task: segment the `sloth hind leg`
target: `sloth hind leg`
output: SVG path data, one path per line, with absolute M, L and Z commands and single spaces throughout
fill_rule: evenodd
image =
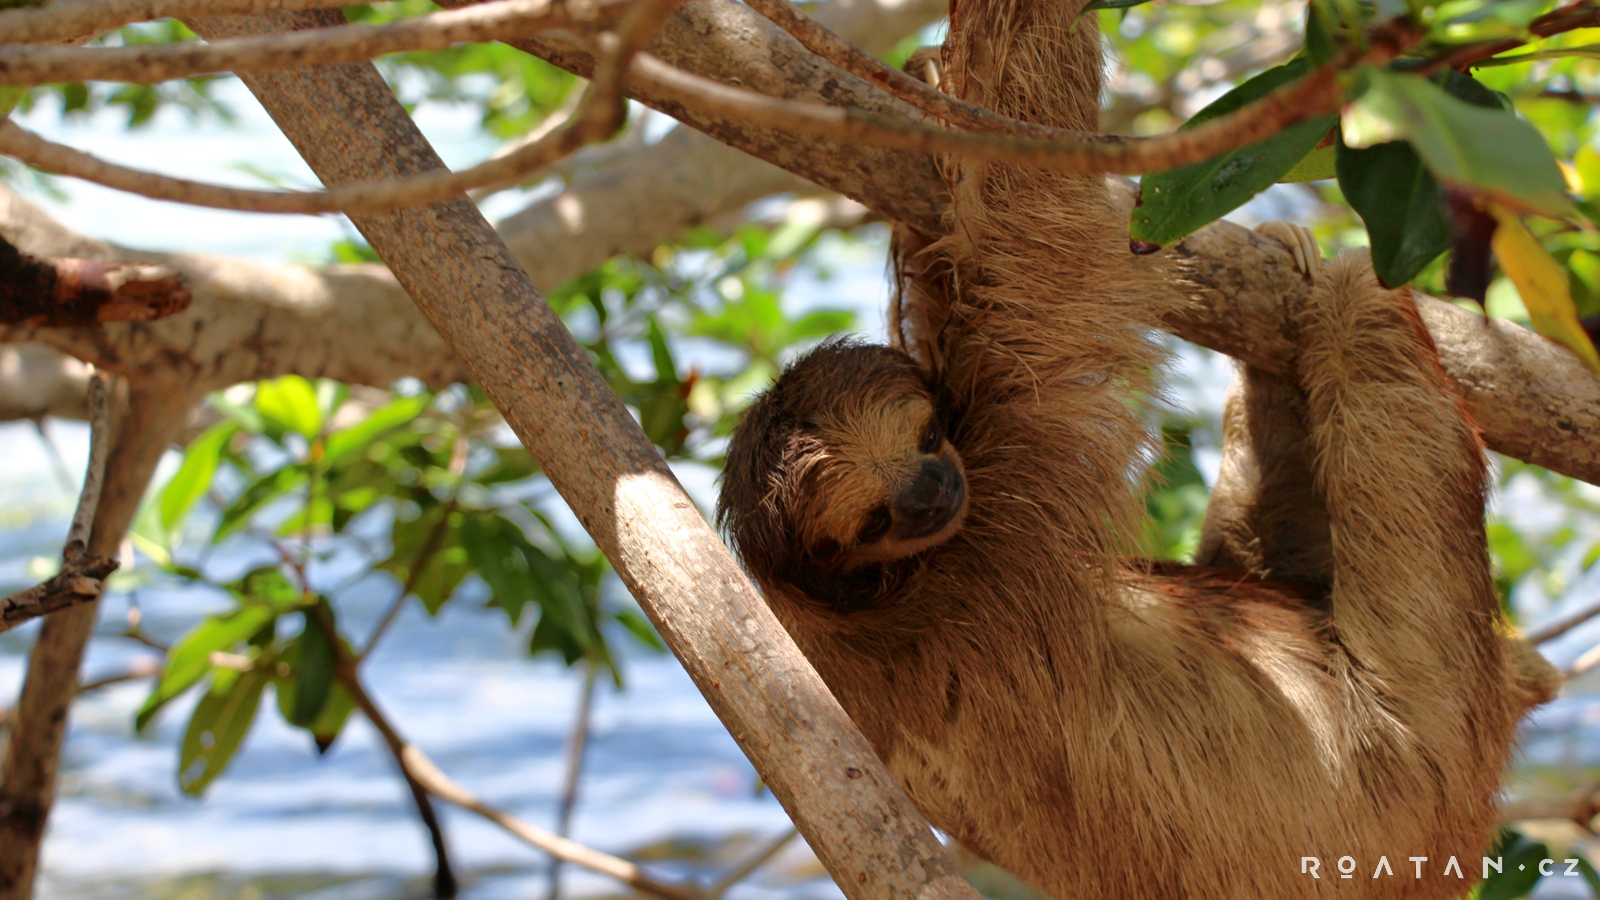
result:
M 1327 506 L 1313 475 L 1313 448 L 1306 420 L 1306 396 L 1294 381 L 1254 367 L 1241 365 L 1225 402 L 1223 428 L 1223 457 L 1218 479 L 1211 496 L 1195 560 L 1197 564 L 1246 569 L 1264 577 L 1304 583 L 1324 596 L 1332 585 L 1332 553 Z M 1322 261 L 1314 239 L 1305 228 L 1281 222 L 1268 222 L 1257 231 L 1284 244 L 1292 251 L 1298 268 L 1310 278 L 1318 272 Z

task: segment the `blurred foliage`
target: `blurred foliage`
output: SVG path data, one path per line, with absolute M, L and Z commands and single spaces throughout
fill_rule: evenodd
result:
M 175 473 L 147 498 L 133 529 L 133 543 L 152 565 L 121 577 L 125 581 L 157 577 L 206 587 L 231 598 L 230 608 L 202 619 L 169 649 L 162 675 L 136 718 L 140 729 L 185 692 L 200 691 L 181 746 L 178 779 L 183 791 L 199 795 L 223 772 L 249 731 L 270 684 L 284 721 L 307 732 L 320 752 L 335 742 L 355 706 L 335 675 L 340 655 L 359 660 L 372 650 L 401 604 L 416 602 L 432 617 L 466 596 L 505 613 L 508 628 L 527 625 L 528 652 L 597 667 L 623 686 L 619 639 L 661 651 L 661 640 L 623 591 L 587 535 L 552 521 L 561 508 L 548 482 L 478 388 L 380 393 L 292 376 L 234 388 L 208 401 L 220 420 L 190 442 Z M 822 234 L 819 225 L 803 224 L 743 228 L 728 237 L 699 232 L 648 262 L 618 258 L 551 295 L 551 303 L 564 315 L 600 370 L 668 459 L 715 463 L 734 416 L 749 395 L 796 347 L 854 325 L 850 312 L 823 309 L 792 317 L 780 306 L 785 281 Z M 342 593 L 373 575 L 392 581 L 395 607 L 361 641 L 354 638 L 341 610 Z M 267 555 L 269 561 L 230 581 L 208 576 L 206 560 L 223 543 Z M 687 342 L 695 342 L 698 356 L 726 361 L 715 371 L 686 370 L 676 359 Z M 333 584 L 317 574 L 353 558 L 360 564 Z M 340 256 L 361 259 L 361 244 L 340 244 Z

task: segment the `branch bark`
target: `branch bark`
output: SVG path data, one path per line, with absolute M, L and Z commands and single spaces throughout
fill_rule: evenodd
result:
M 358 227 L 431 321 L 459 354 L 599 545 L 846 893 L 853 898 L 975 897 L 907 798 L 762 601 L 618 400 L 478 211 L 463 199 L 421 209 L 353 217 Z M 248 76 L 244 79 L 315 172 L 328 184 L 408 175 L 442 166 L 371 64 L 346 64 Z M 327 17 L 303 14 L 192 23 L 207 38 L 320 25 Z
M 55 778 L 70 705 L 76 693 L 83 652 L 96 618 L 98 602 L 72 607 L 46 619 L 32 651 L 21 697 L 11 721 L 12 731 L 0 769 L 0 900 L 29 900 L 37 868 L 39 847 L 54 794 Z M 154 470 L 198 398 L 182 381 L 140 381 L 130 383 L 126 410 L 117 426 L 117 436 L 87 548 L 93 556 L 114 557 Z
M 95 602 L 101 595 L 105 580 L 119 565 L 115 558 L 91 555 L 87 550 L 93 520 L 97 512 L 103 487 L 111 437 L 111 404 L 109 378 L 97 373 L 89 382 L 89 407 L 91 419 L 91 447 L 79 500 L 63 550 L 61 571 L 40 585 L 18 592 L 0 602 L 0 634 L 29 620 L 75 605 Z

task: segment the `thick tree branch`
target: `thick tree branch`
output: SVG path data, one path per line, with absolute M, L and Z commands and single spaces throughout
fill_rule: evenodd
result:
M 1490 449 L 1592 483 L 1600 484 L 1600 381 L 1571 353 L 1529 330 L 1508 321 L 1485 318 L 1436 299 L 1418 295 L 1419 310 L 1439 350 L 1441 365 L 1456 387 Z M 1172 334 L 1276 373 L 1292 375 L 1297 353 L 1293 312 L 1307 302 L 1310 286 L 1295 269 L 1281 246 L 1231 223 L 1218 222 L 1183 240 L 1152 264 L 1168 266 L 1192 287 L 1193 302 L 1165 323 Z M 1135 198 L 1133 187 L 1117 181 L 1114 192 L 1125 211 L 1131 212 Z
M 630 416 L 488 225 L 464 199 L 421 209 L 354 217 L 359 229 L 458 353 L 600 546 L 720 716 L 850 897 L 975 897 L 904 794 L 767 608 Z M 348 64 L 246 76 L 245 81 L 325 184 L 408 175 L 441 165 L 371 64 Z M 303 14 L 192 24 L 208 38 L 318 25 L 326 19 Z

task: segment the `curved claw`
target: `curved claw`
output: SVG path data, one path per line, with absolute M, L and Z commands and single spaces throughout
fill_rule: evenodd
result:
M 1314 279 L 1320 270 L 1322 261 L 1321 250 L 1311 230 L 1298 224 L 1281 221 L 1270 221 L 1257 226 L 1256 232 L 1285 246 L 1294 258 L 1297 269 L 1306 276 Z

